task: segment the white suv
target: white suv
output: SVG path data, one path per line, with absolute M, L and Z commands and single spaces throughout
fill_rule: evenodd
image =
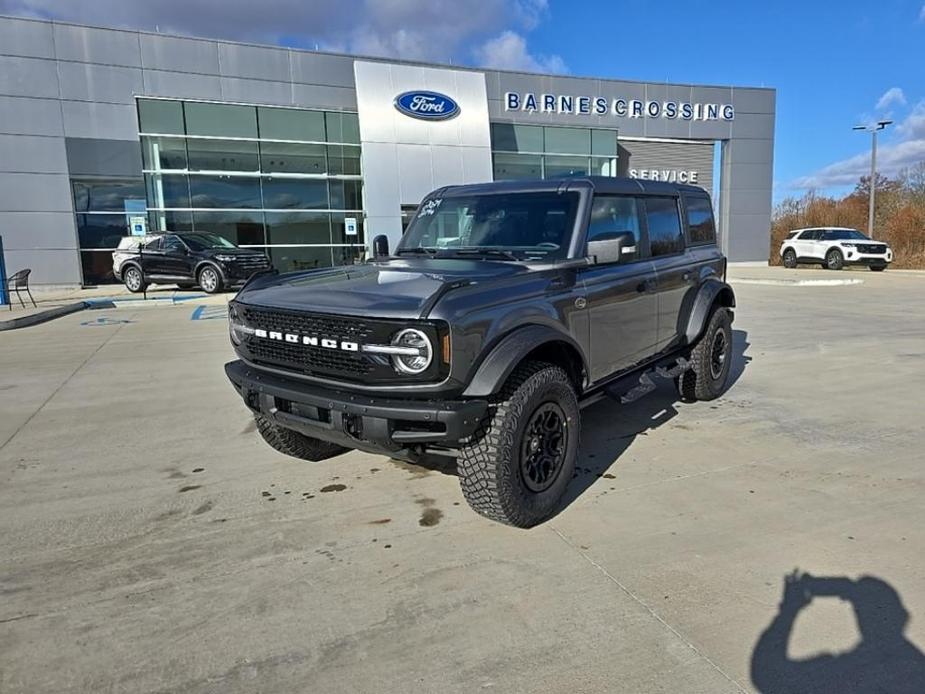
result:
M 893 259 L 893 254 L 888 244 L 874 241 L 858 230 L 838 227 L 817 227 L 791 231 L 781 245 L 780 254 L 785 267 L 794 268 L 800 263 L 819 264 L 831 270 L 839 270 L 846 265 L 865 265 L 874 271 L 883 271 Z

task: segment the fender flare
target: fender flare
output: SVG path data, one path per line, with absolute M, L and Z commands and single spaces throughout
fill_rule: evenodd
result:
M 734 292 L 729 284 L 716 278 L 712 278 L 705 281 L 699 289 L 694 300 L 688 319 L 685 334 L 687 344 L 693 344 L 705 329 L 713 307 L 716 303 L 729 308 L 734 308 L 736 304 Z
M 530 353 L 547 344 L 564 343 L 576 353 L 581 361 L 580 368 L 581 372 L 586 371 L 586 361 L 583 351 L 575 340 L 569 335 L 546 325 L 533 324 L 517 328 L 500 340 L 480 364 L 464 392 L 462 397 L 487 397 L 497 392 L 517 365 Z

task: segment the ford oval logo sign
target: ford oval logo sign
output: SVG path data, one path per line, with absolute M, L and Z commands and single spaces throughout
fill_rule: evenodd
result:
M 394 101 L 395 107 L 401 112 L 411 117 L 426 120 L 444 120 L 452 118 L 459 114 L 460 110 L 459 105 L 451 98 L 443 94 L 427 91 L 409 91 L 398 95 Z

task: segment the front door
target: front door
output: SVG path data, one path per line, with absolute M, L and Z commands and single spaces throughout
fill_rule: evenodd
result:
M 162 254 L 160 262 L 161 269 L 157 274 L 173 278 L 192 278 L 192 273 L 190 267 L 189 253 L 185 245 L 177 236 L 169 235 L 164 238 L 162 245 Z
M 597 195 L 593 201 L 587 236 L 588 242 L 609 233 L 631 231 L 636 239 L 636 252 L 617 263 L 589 266 L 580 270 L 580 279 L 584 286 L 590 325 L 590 343 L 589 356 L 591 380 L 596 382 L 646 359 L 652 353 L 657 337 L 657 300 L 654 267 L 647 257 L 639 216 L 637 200 L 633 197 Z

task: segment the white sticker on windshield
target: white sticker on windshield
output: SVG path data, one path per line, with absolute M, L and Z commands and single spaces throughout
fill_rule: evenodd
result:
M 418 213 L 419 218 L 420 217 L 433 215 L 439 208 L 442 202 L 442 199 L 431 199 L 422 205 Z

